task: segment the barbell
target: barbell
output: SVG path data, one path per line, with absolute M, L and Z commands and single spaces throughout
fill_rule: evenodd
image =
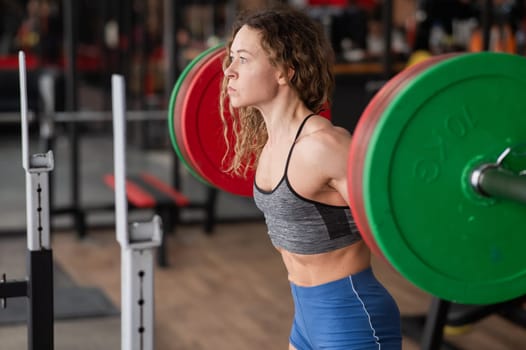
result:
M 467 304 L 489 304 L 504 301 L 526 294 L 525 224 L 526 218 L 526 58 L 504 53 L 483 52 L 479 53 L 461 53 L 436 56 L 404 69 L 385 84 L 367 105 L 354 131 L 348 159 L 348 192 L 353 215 L 365 241 L 374 253 L 386 261 L 416 286 L 442 299 Z M 172 144 L 182 162 L 194 176 L 204 183 L 235 195 L 252 196 L 253 171 L 246 179 L 223 173 L 221 161 L 226 150 L 219 113 L 219 97 L 222 74 L 221 62 L 224 55 L 224 47 L 218 46 L 204 52 L 190 63 L 179 77 L 171 96 L 168 119 Z

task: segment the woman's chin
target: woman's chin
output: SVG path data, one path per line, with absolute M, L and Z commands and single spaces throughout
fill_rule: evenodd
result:
M 237 108 L 246 107 L 243 104 L 230 100 L 230 105 L 232 108 L 236 108 L 237 110 Z

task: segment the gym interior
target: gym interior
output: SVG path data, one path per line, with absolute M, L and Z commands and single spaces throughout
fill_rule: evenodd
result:
M 294 310 L 286 272 L 279 255 L 268 238 L 265 221 L 250 195 L 235 182 L 202 178 L 181 144 L 177 144 L 179 123 L 176 99 L 184 94 L 189 81 L 197 78 L 189 67 L 221 47 L 239 10 L 262 8 L 281 1 L 262 0 L 216 1 L 198 0 L 8 0 L 0 1 L 0 270 L 0 350 L 175 349 L 286 349 Z M 336 85 L 329 114 L 334 124 L 353 132 L 379 91 L 399 74 L 427 60 L 449 54 L 502 53 L 517 59 L 526 56 L 526 0 L 292 0 L 283 2 L 302 9 L 322 24 L 336 55 L 334 67 Z M 500 225 L 502 232 L 492 232 L 493 239 L 507 241 L 509 252 L 493 252 L 492 260 L 510 253 L 512 263 L 496 270 L 472 267 L 478 263 L 469 251 L 483 247 L 484 240 L 468 240 L 459 232 L 455 240 L 440 239 L 437 247 L 432 242 L 420 256 L 439 254 L 448 278 L 458 282 L 459 301 L 430 276 L 409 278 L 399 268 L 412 261 L 397 248 L 401 257 L 392 262 L 390 254 L 372 249 L 375 274 L 394 297 L 402 314 L 403 349 L 517 350 L 526 348 L 526 267 L 523 223 L 526 217 L 526 166 L 507 177 L 503 197 L 514 197 L 513 218 L 507 205 L 485 199 L 480 208 L 498 207 L 487 219 Z M 526 165 L 526 122 L 510 122 L 502 114 L 492 121 L 504 132 L 521 133 L 523 143 L 506 148 L 489 168 L 511 163 Z M 435 211 L 433 219 L 423 223 L 432 231 L 449 230 L 440 226 L 455 220 L 446 216 L 449 211 L 430 204 L 427 211 Z M 119 135 L 124 157 L 119 171 L 116 165 L 115 115 L 122 112 L 126 133 Z M 526 106 L 514 96 L 510 107 L 498 106 L 498 111 L 526 113 Z M 488 277 L 487 286 L 471 276 L 474 272 Z M 465 257 L 452 257 L 456 244 L 465 251 Z M 28 159 L 36 153 L 49 168 Z M 20 84 L 25 75 L 26 112 Z M 115 89 L 114 77 L 123 77 L 120 92 Z M 116 94 L 126 103 L 116 110 Z M 438 296 L 419 283 L 438 289 Z M 134 233 L 140 238 L 129 240 L 125 233 Z M 48 238 L 35 242 L 32 233 Z M 39 196 L 26 195 L 35 187 Z M 526 63 L 517 61 L 524 75 Z M 507 143 L 516 136 L 503 135 Z M 22 56 L 26 74 L 20 71 Z M 138 268 L 141 280 L 134 280 Z M 204 95 L 201 104 L 210 104 Z

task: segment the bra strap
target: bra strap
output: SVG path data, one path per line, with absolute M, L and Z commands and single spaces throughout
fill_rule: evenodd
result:
M 296 141 L 300 134 L 307 120 L 311 117 L 315 115 L 316 114 L 312 113 L 305 117 L 300 126 L 295 137 L 294 142 Z
M 305 117 L 301 124 L 300 125 L 296 135 L 294 139 L 294 141 L 289 151 L 289 152 L 285 166 L 285 175 L 286 175 L 288 171 L 288 167 L 289 163 L 292 153 L 292 151 L 295 145 L 297 140 L 300 135 L 303 128 L 309 118 L 315 115 L 315 113 L 312 113 Z

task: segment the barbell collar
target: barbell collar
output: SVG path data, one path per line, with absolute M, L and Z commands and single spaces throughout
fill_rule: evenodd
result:
M 475 190 L 482 195 L 489 197 L 498 198 L 517 201 L 526 204 L 526 175 L 516 174 L 513 172 L 493 164 L 486 164 L 473 171 L 471 178 L 471 183 Z

